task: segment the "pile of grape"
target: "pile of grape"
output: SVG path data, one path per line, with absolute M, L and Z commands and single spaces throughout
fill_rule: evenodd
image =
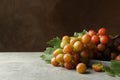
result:
M 82 35 L 80 35 L 76 37 L 63 36 L 62 38 L 62 42 L 61 43 L 60 48 L 56 49 L 53 53 L 53 58 L 51 60 L 51 64 L 55 66 L 62 66 L 68 69 L 71 69 L 76 68 L 76 69 L 79 73 L 83 73 L 86 69 L 86 66 L 89 60 L 92 59 L 107 60 L 116 59 L 116 57 L 118 57 L 120 53 L 120 44 L 119 35 L 115 36 L 111 36 L 107 34 L 107 29 L 105 28 L 100 28 L 96 33 L 94 30 L 90 30 L 84 34 Z M 83 66 L 82 68 L 80 67 Z

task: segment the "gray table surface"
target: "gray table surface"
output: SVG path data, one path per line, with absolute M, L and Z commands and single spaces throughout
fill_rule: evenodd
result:
M 58 67 L 54 67 L 50 64 L 45 63 L 40 57 L 41 53 L 42 52 L 1 52 L 0 55 L 0 80 L 120 80 L 120 77 L 112 77 L 107 75 L 106 73 L 102 72 L 95 72 L 91 70 L 87 70 L 90 72 L 87 74 L 80 74 L 78 73 L 74 70 L 68 70 L 64 68 Z

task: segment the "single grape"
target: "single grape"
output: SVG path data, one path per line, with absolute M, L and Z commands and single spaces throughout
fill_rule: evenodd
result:
M 56 61 L 59 63 L 64 62 L 63 58 L 64 54 L 58 54 L 56 57 Z
M 113 44 L 115 47 L 119 46 L 119 42 L 115 40 Z
M 65 53 L 67 53 L 71 54 L 73 50 L 73 47 L 69 44 L 68 44 L 64 46 L 63 51 Z
M 66 63 L 65 61 L 64 66 L 65 68 L 70 70 L 71 68 L 72 70 L 72 63 Z
M 103 68 L 103 64 L 99 63 L 93 63 L 92 65 L 92 69 L 96 72 L 101 72 Z
M 73 55 L 73 59 L 75 62 L 79 62 L 80 60 L 80 54 L 78 53 L 74 54 Z
M 95 35 L 94 34 L 91 38 L 91 40 L 94 44 L 98 44 L 100 40 L 99 36 Z
M 83 49 L 83 45 L 81 41 L 76 41 L 73 45 L 73 50 L 76 52 L 81 51 Z
M 59 64 L 56 60 L 56 58 L 54 56 L 51 60 L 51 64 L 54 66 L 58 66 Z
M 117 55 L 116 59 L 114 59 L 120 61 L 120 54 L 118 55 Z
M 86 34 L 82 36 L 82 42 L 85 44 L 89 43 L 91 40 L 91 36 L 87 34 Z
M 87 50 L 82 50 L 80 54 L 81 57 L 84 58 L 89 58 L 89 51 Z
M 106 47 L 105 46 L 105 45 L 100 43 L 100 44 L 97 45 L 97 50 L 102 51 L 104 51 Z
M 111 60 L 114 60 L 116 58 L 117 54 L 118 53 L 112 52 L 111 52 L 110 56 Z
M 63 36 L 62 41 L 68 42 L 69 44 L 70 40 L 70 37 L 68 36 Z
M 87 65 L 83 63 L 79 63 L 76 67 L 76 71 L 79 73 L 85 73 L 87 68 L 86 66 Z
M 68 62 L 72 62 L 72 55 L 70 54 L 64 54 L 64 58 L 63 56 L 64 62 L 70 63 Z
M 118 45 L 117 48 L 118 51 L 120 51 L 120 45 Z
M 103 44 L 107 44 L 109 41 L 109 39 L 107 35 L 102 35 L 100 38 L 100 42 Z
M 102 27 L 102 28 L 99 29 L 98 32 L 99 35 L 105 35 L 107 33 L 107 29 Z
M 96 35 L 96 32 L 93 30 L 89 30 L 88 33 L 90 36 Z

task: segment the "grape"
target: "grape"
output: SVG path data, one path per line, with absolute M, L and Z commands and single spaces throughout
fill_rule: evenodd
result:
M 66 69 L 72 69 L 72 63 L 66 63 L 65 61 L 64 66 Z
M 74 55 L 73 53 L 73 59 L 75 62 L 79 62 L 80 61 L 80 57 L 79 53 L 75 53 Z
M 79 62 L 77 61 L 72 61 L 72 67 L 74 70 Z
M 103 44 L 107 44 L 109 40 L 108 36 L 106 35 L 102 35 L 100 38 L 100 42 Z
M 114 59 L 120 61 L 120 54 L 118 55 L 117 55 L 116 59 Z
M 100 63 L 96 63 L 92 64 L 92 69 L 97 72 L 101 72 L 103 68 L 103 65 Z
M 82 58 L 89 58 L 89 52 L 86 50 L 82 50 L 80 55 L 81 55 Z
M 62 41 L 68 42 L 69 44 L 70 38 L 69 36 L 68 36 L 63 36 Z
M 111 49 L 110 48 L 106 48 L 104 51 L 105 54 L 103 55 L 109 55 L 111 51 Z
M 96 32 L 93 30 L 89 30 L 88 33 L 90 36 L 96 35 Z
M 72 62 L 72 55 L 70 54 L 65 54 L 63 58 L 65 63 L 66 61 L 67 63 Z
M 113 60 L 116 58 L 117 54 L 118 53 L 112 52 L 111 53 L 110 58 Z
M 83 63 L 79 63 L 76 67 L 76 71 L 79 73 L 85 73 L 87 68 L 85 64 Z
M 102 51 L 106 50 L 105 49 L 105 45 L 100 43 L 100 44 L 97 45 L 97 50 Z
M 91 36 L 87 34 L 86 34 L 82 36 L 82 42 L 85 44 L 89 43 L 91 39 Z
M 114 41 L 113 45 L 116 47 L 120 44 L 116 41 Z
M 63 58 L 64 54 L 58 54 L 56 57 L 56 61 L 59 63 L 64 62 Z
M 117 45 L 117 50 L 120 51 L 120 44 L 118 47 Z
M 83 49 L 83 45 L 81 41 L 77 41 L 73 44 L 73 48 L 75 52 L 81 51 Z
M 53 53 L 53 57 L 55 57 L 59 54 L 63 53 L 62 49 L 60 48 L 56 49 Z
M 65 53 L 70 53 L 71 54 L 73 50 L 73 47 L 69 44 L 68 44 L 64 46 L 63 51 Z
M 94 34 L 91 38 L 91 41 L 95 44 L 99 43 L 100 39 L 99 36 L 95 35 Z
M 63 47 L 69 43 L 65 41 L 62 41 L 60 45 L 61 48 L 65 48 Z
M 55 57 L 54 56 L 51 60 L 51 64 L 54 66 L 58 66 L 58 62 L 57 62 Z
M 107 31 L 106 28 L 101 28 L 98 30 L 98 34 L 101 35 L 105 35 Z

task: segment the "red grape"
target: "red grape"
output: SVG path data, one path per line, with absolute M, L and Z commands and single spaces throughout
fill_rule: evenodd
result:
M 107 28 L 101 28 L 98 30 L 98 34 L 101 35 L 105 35 L 107 30 L 105 29 Z
M 103 44 L 107 44 L 109 40 L 108 36 L 106 35 L 104 35 L 100 37 L 100 42 Z
M 99 43 L 100 39 L 97 35 L 93 35 L 91 39 L 91 41 L 95 44 Z

